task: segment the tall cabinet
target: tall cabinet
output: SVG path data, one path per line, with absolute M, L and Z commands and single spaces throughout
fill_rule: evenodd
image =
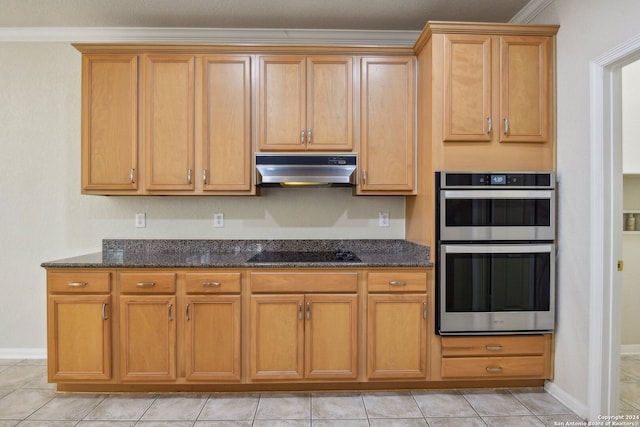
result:
M 406 239 L 434 246 L 433 220 L 435 211 L 434 190 L 434 172 L 446 170 L 452 171 L 499 170 L 520 171 L 555 170 L 555 89 L 554 82 L 556 25 L 525 25 L 433 22 L 427 25 L 414 47 L 418 62 L 417 95 L 418 120 L 417 129 L 417 195 L 406 200 Z

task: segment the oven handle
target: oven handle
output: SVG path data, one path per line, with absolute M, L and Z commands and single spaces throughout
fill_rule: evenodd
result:
M 554 244 L 473 244 L 471 245 L 467 244 L 463 245 L 455 244 L 442 244 L 441 247 L 442 252 L 446 254 L 451 253 L 550 253 L 554 254 Z
M 444 199 L 552 199 L 554 196 L 552 190 L 469 190 L 462 191 L 458 190 L 446 190 L 441 192 Z

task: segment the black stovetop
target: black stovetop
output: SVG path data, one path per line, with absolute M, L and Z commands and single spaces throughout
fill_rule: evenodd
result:
M 265 251 L 257 254 L 246 261 L 250 263 L 296 263 L 294 262 L 317 263 L 356 262 L 354 263 L 362 262 L 356 255 L 349 251 L 342 251 L 298 252 L 276 251 Z

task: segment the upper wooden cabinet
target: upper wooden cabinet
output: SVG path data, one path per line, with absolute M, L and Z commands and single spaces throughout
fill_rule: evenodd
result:
M 193 190 L 195 169 L 194 111 L 195 105 L 194 70 L 195 57 L 191 55 L 145 55 L 145 100 L 144 104 L 145 164 L 146 173 L 145 186 L 147 190 Z
M 259 57 L 259 95 L 258 108 L 259 122 L 258 138 L 260 150 L 351 150 L 353 146 L 353 60 L 351 56 L 320 56 L 264 55 Z
M 252 194 L 251 173 L 252 158 L 251 139 L 251 55 L 160 53 L 142 53 L 137 54 L 85 53 L 83 57 L 83 102 L 82 106 L 83 132 L 83 192 L 89 194 L 154 194 L 159 195 Z
M 551 41 L 550 37 L 469 35 L 444 34 L 444 82 L 443 141 L 487 141 L 496 140 L 502 142 L 549 142 L 549 104 L 551 100 L 549 89 L 549 58 Z M 492 45 L 497 45 L 499 55 L 494 54 Z M 496 72 L 497 81 L 492 77 Z M 491 60 L 497 55 L 496 61 Z
M 361 72 L 361 108 L 360 177 L 359 194 L 410 194 L 414 191 L 415 168 L 415 58 L 411 56 L 386 57 L 362 57 Z
M 82 59 L 82 192 L 135 192 L 138 188 L 137 180 L 138 156 L 138 56 L 133 54 L 85 54 Z
M 429 25 L 416 46 L 420 72 L 418 80 L 419 126 L 419 142 L 432 156 L 432 170 L 553 170 L 555 166 L 554 101 L 553 79 L 555 26 L 471 24 L 459 23 L 434 23 Z
M 251 179 L 252 152 L 251 147 L 251 57 L 247 55 L 238 56 L 230 55 L 209 55 L 202 58 L 202 115 L 201 120 L 202 124 L 201 151 L 202 165 L 199 169 L 203 192 L 250 192 L 252 188 Z

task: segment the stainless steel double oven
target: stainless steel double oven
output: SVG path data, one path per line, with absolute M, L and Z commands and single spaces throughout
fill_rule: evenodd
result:
M 518 334 L 547 332 L 553 330 L 555 319 L 556 249 L 555 242 L 556 230 L 555 226 L 556 214 L 555 175 L 550 172 L 436 172 L 436 268 L 438 301 L 437 330 L 440 335 L 513 333 Z

